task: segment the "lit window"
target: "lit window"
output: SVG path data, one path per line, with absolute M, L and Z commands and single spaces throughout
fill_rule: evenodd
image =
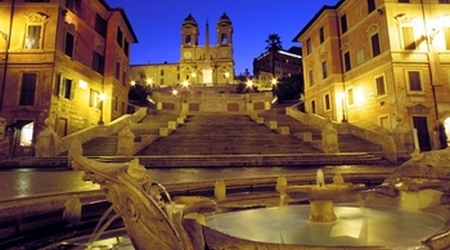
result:
M 20 132 L 20 140 L 19 142 L 20 146 L 25 146 L 23 147 L 32 146 L 33 134 L 34 126 L 34 122 L 31 122 L 22 127 L 22 128 Z
M 27 32 L 25 40 L 25 49 L 40 49 L 41 47 L 40 43 L 41 41 L 41 36 L 42 26 L 40 25 L 28 25 L 27 28 Z

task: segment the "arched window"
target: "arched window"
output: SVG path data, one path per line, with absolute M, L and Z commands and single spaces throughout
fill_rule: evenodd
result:
M 185 40 L 185 44 L 187 45 L 191 45 L 192 40 L 191 42 L 191 36 L 190 35 L 186 35 Z
M 221 37 L 221 44 L 228 44 L 228 36 L 227 38 L 226 34 L 222 34 Z

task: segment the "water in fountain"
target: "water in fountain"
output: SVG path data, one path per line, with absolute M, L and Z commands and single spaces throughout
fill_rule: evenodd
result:
M 335 205 L 335 212 L 338 218 L 335 223 L 312 223 L 308 221 L 309 206 L 295 205 L 297 206 L 285 206 L 281 208 L 267 208 L 242 211 L 207 217 L 207 226 L 230 236 L 263 243 L 288 244 L 311 246 L 362 246 L 413 247 L 419 245 L 418 239 L 423 239 L 432 233 L 440 230 L 444 225 L 443 220 L 437 216 L 382 206 L 367 206 L 365 214 L 358 205 Z
M 255 242 L 284 245 L 289 244 L 301 246 L 349 246 L 353 247 L 366 246 L 384 246 L 392 248 L 399 247 L 420 247 L 417 239 L 423 239 L 444 226 L 444 222 L 442 218 L 429 214 L 403 210 L 394 207 L 376 206 L 365 206 L 359 194 L 365 185 L 345 183 L 340 173 L 335 175 L 332 184 L 325 184 L 325 178 L 322 170 L 318 170 L 316 176 L 316 183 L 312 185 L 288 186 L 285 177 L 277 178 L 277 190 L 280 194 L 280 206 L 276 208 L 255 209 L 211 216 L 207 218 L 207 226 L 226 235 Z M 360 205 L 352 204 L 334 206 L 333 200 L 341 195 L 356 194 L 356 199 Z M 291 199 L 310 200 L 310 206 L 283 206 L 286 194 Z

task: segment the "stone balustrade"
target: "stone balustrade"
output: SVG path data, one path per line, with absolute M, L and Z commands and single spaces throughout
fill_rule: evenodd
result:
M 276 127 L 275 131 L 280 134 L 283 135 L 289 135 L 290 133 L 290 127 L 288 126 L 281 126 L 277 128 Z
M 35 156 L 56 156 L 68 151 L 75 140 L 79 141 L 82 144 L 98 137 L 104 136 L 108 136 L 119 133 L 123 129 L 130 124 L 142 120 L 147 114 L 147 108 L 140 108 L 138 111 L 131 115 L 125 115 L 114 121 L 108 124 L 91 126 L 61 138 L 55 133 L 53 125 L 54 121 L 49 121 L 46 128 L 39 134 L 35 148 L 36 148 Z
M 355 124 L 345 123 L 339 124 L 331 122 L 331 123 L 322 117 L 312 114 L 306 114 L 297 110 L 295 106 L 293 107 L 286 107 L 286 114 L 304 124 L 314 126 L 319 128 L 323 130 L 329 123 L 336 129 L 339 134 L 351 134 L 381 146 L 383 150 L 383 156 L 387 159 L 392 162 L 398 162 L 397 147 L 394 141 L 393 136 L 384 134 L 377 131 L 370 130 L 356 125 Z

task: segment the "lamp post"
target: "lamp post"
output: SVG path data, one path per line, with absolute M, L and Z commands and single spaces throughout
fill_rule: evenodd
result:
M 347 121 L 345 109 L 345 94 L 346 93 L 342 92 L 340 94 L 341 103 L 342 113 L 342 118 L 341 122 L 344 123 L 348 122 Z
M 104 100 L 106 99 L 106 95 L 105 93 L 101 93 L 99 96 L 99 100 L 100 106 L 99 105 L 100 111 L 100 116 L 99 120 L 98 125 L 104 125 L 103 116 Z
M 246 83 L 247 88 L 251 89 L 250 90 L 250 92 L 253 92 L 253 86 L 254 84 L 252 80 L 250 79 L 248 79 Z
M 11 8 L 9 18 L 9 26 L 8 31 L 1 32 L 1 36 L 5 39 L 6 45 L 5 49 L 5 53 L 3 61 L 3 70 L 0 88 L 0 112 L 3 108 L 4 96 L 6 82 L 7 78 L 6 78 L 8 66 L 9 56 L 9 52 L 11 44 L 11 37 L 13 25 L 13 20 L 15 9 L 15 0 L 12 0 L 11 4 Z

